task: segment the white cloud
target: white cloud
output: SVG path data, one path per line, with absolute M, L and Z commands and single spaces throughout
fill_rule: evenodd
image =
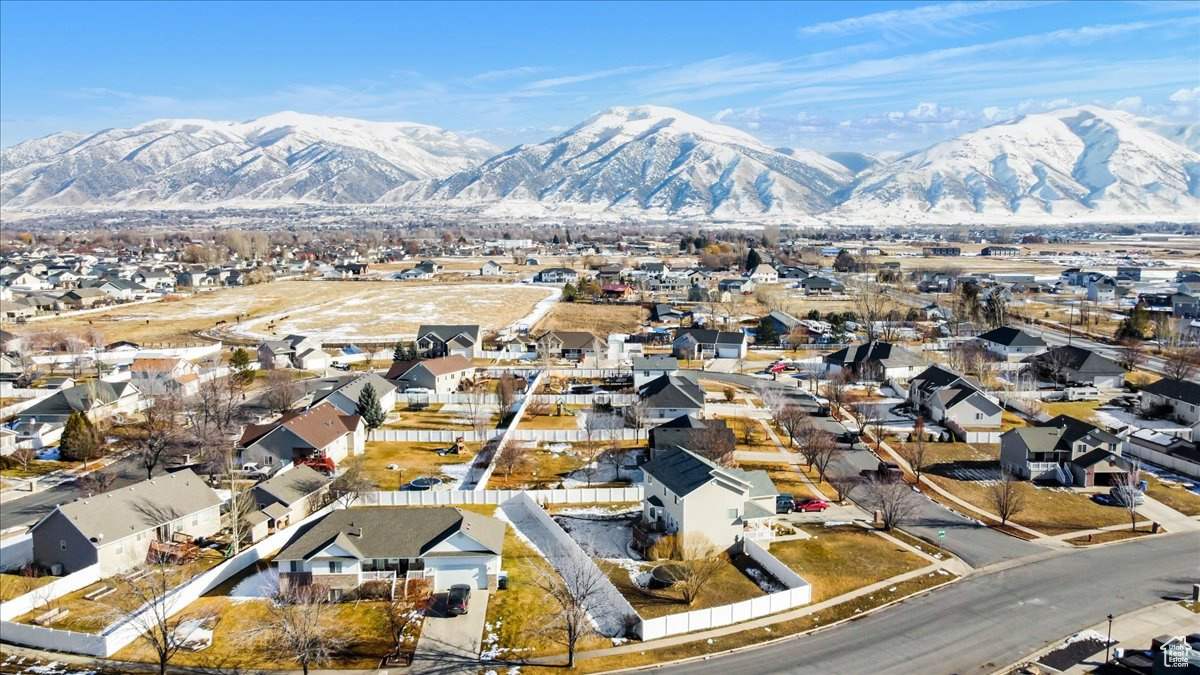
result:
M 979 1 L 975 2 L 955 2 L 927 5 L 906 9 L 891 10 L 833 21 L 804 26 L 797 30 L 801 35 L 812 36 L 826 35 L 841 36 L 878 31 L 894 35 L 919 32 L 938 35 L 963 32 L 970 26 L 962 20 L 974 16 L 1021 9 L 1039 4 L 1032 2 Z
M 1112 105 L 1116 108 L 1131 112 L 1140 112 L 1145 106 L 1144 99 L 1140 96 L 1130 96 L 1116 100 Z
M 1200 86 L 1195 87 L 1177 89 L 1169 98 L 1169 102 L 1182 104 L 1193 103 L 1200 101 Z

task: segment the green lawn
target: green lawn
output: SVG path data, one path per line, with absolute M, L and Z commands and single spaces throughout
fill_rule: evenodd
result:
M 771 543 L 770 553 L 787 565 L 812 585 L 814 604 L 870 584 L 923 567 L 928 564 L 924 559 L 870 531 L 855 526 L 839 526 L 830 528 L 808 527 L 802 528 L 814 537 L 810 539 Z

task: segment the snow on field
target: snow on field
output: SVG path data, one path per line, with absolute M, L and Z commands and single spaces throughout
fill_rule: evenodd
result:
M 1175 483 L 1196 494 L 1200 494 L 1200 480 L 1194 479 L 1177 474 L 1169 470 L 1152 465 L 1142 464 L 1140 469 L 1155 476 L 1160 480 L 1164 482 Z
M 449 489 L 457 489 L 467 477 L 471 467 L 471 462 L 457 464 L 443 465 L 440 468 L 441 472 L 446 475 L 449 479 L 445 484 Z
M 1093 412 L 1093 416 L 1098 423 L 1113 428 L 1132 426 L 1135 428 L 1152 429 L 1157 431 L 1174 430 L 1186 428 L 1175 422 L 1159 419 L 1144 419 L 1128 411 L 1118 408 L 1098 408 Z
M 555 515 L 555 521 L 592 557 L 608 559 L 630 559 L 629 547 L 632 541 L 632 524 L 640 514 L 639 510 L 613 515 L 590 515 L 586 516 L 570 515 Z
M 764 593 L 773 593 L 787 590 L 786 586 L 775 579 L 772 575 L 757 567 L 747 567 L 746 573 L 759 587 Z
M 637 471 L 629 469 L 622 469 L 618 479 L 618 472 L 611 462 L 598 460 L 589 465 L 571 472 L 562 480 L 562 486 L 567 489 L 585 487 L 589 486 L 589 473 L 591 485 L 615 482 L 619 480 L 631 480 Z M 626 458 L 631 450 L 622 455 L 621 463 L 623 467 L 627 462 Z
M 976 482 L 982 485 L 990 485 L 996 482 L 999 478 L 999 468 L 967 468 L 955 465 L 946 472 L 951 478 L 955 480 Z

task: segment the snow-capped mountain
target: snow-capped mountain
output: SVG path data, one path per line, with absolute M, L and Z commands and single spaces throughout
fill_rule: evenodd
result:
M 385 123 L 285 112 L 242 123 L 201 120 L 157 120 L 129 129 L 109 129 L 90 136 L 67 132 L 23 143 L 3 150 L 0 200 L 7 207 L 29 206 L 148 205 L 159 203 L 198 204 L 232 201 L 304 201 L 338 203 L 370 203 L 404 182 L 442 177 L 481 162 L 498 149 L 482 140 L 465 138 L 434 127 L 412 123 Z
M 1045 217 L 1126 216 L 1200 213 L 1200 154 L 1146 128 L 1141 117 L 1088 105 L 1042 114 L 1030 115 L 970 132 L 877 168 L 860 177 L 833 214 L 854 217 L 886 216 L 913 219 L 934 216 L 1011 215 Z
M 846 167 L 817 153 L 798 149 L 787 155 L 772 149 L 745 132 L 702 120 L 674 109 L 652 106 L 613 108 L 592 116 L 577 126 L 545 142 L 515 147 L 476 167 L 435 182 L 416 192 L 404 185 L 384 201 L 430 200 L 479 201 L 516 200 L 549 203 L 577 203 L 608 208 L 652 209 L 673 213 L 741 217 L 780 212 L 813 213 L 829 209 L 833 193 L 851 178 Z

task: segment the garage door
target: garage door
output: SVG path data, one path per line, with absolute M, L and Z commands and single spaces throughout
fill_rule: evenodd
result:
M 486 565 L 479 563 L 463 564 L 440 565 L 437 568 L 435 582 L 436 590 L 445 590 L 455 584 L 466 584 L 476 589 L 486 590 L 487 584 Z

